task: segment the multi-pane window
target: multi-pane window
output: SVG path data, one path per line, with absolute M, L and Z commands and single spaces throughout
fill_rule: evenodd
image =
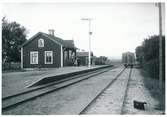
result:
M 34 52 L 30 52 L 30 64 L 38 64 L 38 52 L 36 51 L 32 51 Z
M 53 64 L 53 51 L 45 51 L 45 64 Z
M 44 47 L 44 39 L 39 39 L 38 42 L 38 47 Z

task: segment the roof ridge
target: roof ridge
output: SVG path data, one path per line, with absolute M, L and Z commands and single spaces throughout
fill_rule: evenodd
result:
M 57 37 L 53 35 L 50 35 L 46 33 L 42 32 L 42 33 L 51 38 L 57 41 L 63 45 L 65 47 L 69 47 L 76 48 L 74 44 L 74 40 L 64 40 L 61 38 Z
M 50 35 L 46 33 L 42 32 L 44 34 L 51 37 L 57 38 L 63 41 L 63 39 L 52 35 Z
M 36 36 L 40 34 L 41 34 L 50 39 L 65 47 L 70 48 L 76 48 L 74 44 L 74 41 L 72 40 L 64 40 L 61 38 L 51 35 L 48 34 L 44 32 L 39 31 L 38 33 L 37 33 L 23 44 L 20 46 L 22 47 L 34 39 L 35 39 Z

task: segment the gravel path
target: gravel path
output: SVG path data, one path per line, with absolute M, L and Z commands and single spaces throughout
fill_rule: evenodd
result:
M 31 101 L 27 102 L 9 110 L 2 112 L 3 114 L 16 115 L 32 115 L 40 114 L 38 115 L 55 114 L 78 114 L 94 97 L 96 95 L 116 76 L 116 74 L 122 70 L 122 68 L 116 68 L 100 75 L 92 78 L 88 80 L 86 80 L 71 86 L 57 91 L 41 97 L 35 99 Z
M 158 110 L 154 109 L 157 107 L 158 103 L 158 101 L 153 98 L 149 92 L 148 89 L 145 88 L 143 80 L 144 78 L 140 73 L 139 69 L 135 69 L 135 67 L 132 72 L 132 75 L 130 80 L 128 89 L 126 99 L 125 97 L 125 102 L 123 108 L 123 114 L 161 114 L 165 112 Z M 139 110 L 134 108 L 133 105 L 133 100 L 142 101 L 144 101 L 148 103 L 145 106 L 145 110 Z

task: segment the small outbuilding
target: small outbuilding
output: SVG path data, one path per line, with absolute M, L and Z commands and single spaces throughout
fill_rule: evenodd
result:
M 74 63 L 76 59 L 76 49 L 77 49 L 74 44 L 74 41 L 72 40 L 64 40 L 58 37 L 54 36 L 54 30 L 50 29 L 52 30 L 49 30 L 49 34 L 47 34 L 43 32 L 39 32 L 36 34 L 21 46 L 21 67 L 24 68 L 53 68 L 57 67 L 70 66 L 74 65 Z
M 81 66 L 85 66 L 88 65 L 89 53 L 89 52 L 84 51 L 82 52 L 77 52 L 76 56 L 77 58 L 77 62 L 78 60 L 77 64 L 80 66 L 81 64 Z M 91 65 L 94 65 L 94 59 L 93 52 L 91 52 Z

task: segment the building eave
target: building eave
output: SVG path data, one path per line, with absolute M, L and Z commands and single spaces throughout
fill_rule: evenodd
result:
M 39 32 L 36 34 L 24 43 L 20 46 L 23 47 L 32 41 L 39 35 L 41 34 L 42 35 L 56 43 L 61 46 L 64 46 L 62 44 L 51 38 L 45 34 L 41 32 Z

